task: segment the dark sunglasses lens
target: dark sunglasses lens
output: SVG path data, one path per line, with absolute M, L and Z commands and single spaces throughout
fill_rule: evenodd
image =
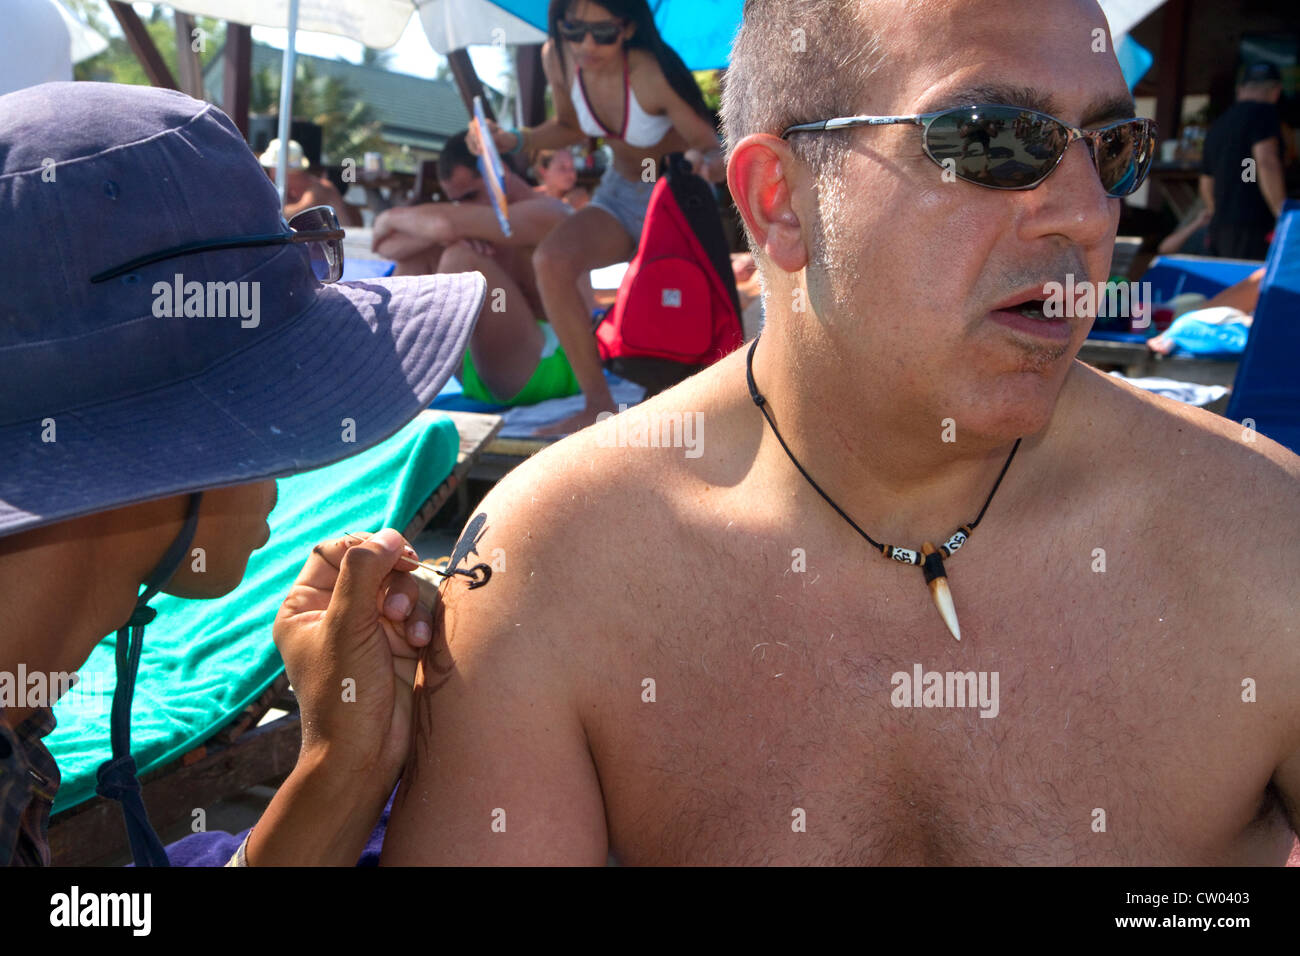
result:
M 933 159 L 960 178 L 977 184 L 1000 188 L 1023 188 L 1039 182 L 1051 171 L 1068 142 L 1068 130 L 1046 115 L 1011 107 L 981 107 L 954 110 L 936 117 L 926 129 L 926 146 Z
M 558 31 L 562 39 L 579 45 L 589 32 L 594 40 L 598 45 L 609 45 L 616 42 L 622 30 L 621 24 L 614 22 L 591 23 L 585 22 L 561 21 L 558 25 Z
M 1096 164 L 1101 181 L 1108 195 L 1112 197 L 1121 197 L 1129 195 L 1139 188 L 1147 175 L 1153 157 L 1155 137 L 1149 122 L 1140 118 L 1104 130 L 1099 138 L 1095 151 Z
M 314 231 L 340 229 L 337 218 L 332 209 L 327 206 L 318 206 L 303 211 L 295 215 L 289 222 L 290 227 L 295 231 Z
M 337 281 L 342 276 L 343 262 L 343 252 L 341 240 L 331 240 L 310 241 L 305 244 L 309 253 L 313 272 L 317 279 L 323 282 Z M 309 232 L 341 229 L 332 208 L 324 207 L 317 207 L 300 212 L 289 221 L 290 227 L 297 232 Z

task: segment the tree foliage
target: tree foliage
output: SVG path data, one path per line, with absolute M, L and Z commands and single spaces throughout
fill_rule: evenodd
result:
M 64 0 L 71 10 L 109 41 L 107 50 L 74 66 L 74 79 L 141 85 L 149 85 L 148 77 L 123 36 L 113 33 L 114 18 L 101 0 Z M 146 29 L 173 76 L 178 77 L 177 40 L 172 16 L 156 4 L 144 22 Z M 201 67 L 205 67 L 223 46 L 225 38 L 225 22 L 199 16 L 195 21 L 197 35 L 190 38 L 190 44 L 196 44 Z
M 295 68 L 292 114 L 295 119 L 313 122 L 322 127 L 322 158 L 325 163 L 336 164 L 349 157 L 359 162 L 366 151 L 384 152 L 392 148 L 381 136 L 381 126 L 369 104 L 362 101 L 348 84 L 339 77 L 320 75 L 309 61 L 297 60 Z M 265 68 L 254 73 L 250 92 L 250 111 L 255 113 L 272 112 L 278 113 L 280 93 L 280 70 Z

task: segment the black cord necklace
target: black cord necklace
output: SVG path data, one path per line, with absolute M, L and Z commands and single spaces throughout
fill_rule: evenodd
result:
M 752 369 L 753 358 L 759 340 L 757 336 L 747 353 L 747 381 L 751 398 L 761 412 L 787 456 L 812 487 L 856 532 L 885 557 L 905 564 L 920 565 L 936 606 L 953 636 L 960 642 L 960 630 L 947 581 L 943 557 L 952 555 L 962 546 L 983 518 L 1021 443 L 1021 439 L 1017 439 L 988 497 L 976 518 L 955 531 L 946 542 L 936 547 L 929 541 L 924 543 L 920 552 L 877 542 L 845 513 L 815 481 L 797 459 L 781 435 L 767 408 L 767 401 L 757 388 Z

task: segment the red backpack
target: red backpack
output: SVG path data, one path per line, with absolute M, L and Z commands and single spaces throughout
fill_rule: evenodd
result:
M 718 207 L 711 185 L 693 173 L 680 154 L 674 154 L 666 159 L 664 172 L 653 190 L 638 248 L 618 292 L 615 304 L 596 329 L 599 351 L 606 366 L 616 374 L 647 386 L 652 394 L 716 362 L 743 344 L 739 300 Z

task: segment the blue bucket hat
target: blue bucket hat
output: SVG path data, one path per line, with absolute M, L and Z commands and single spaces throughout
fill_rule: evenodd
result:
M 145 627 L 154 617 L 148 602 L 174 574 L 195 533 L 203 489 L 253 482 L 309 470 L 347 457 L 392 435 L 430 403 L 459 363 L 486 293 L 480 274 L 380 279 L 322 285 L 315 277 L 308 245 L 281 241 L 293 231 L 282 217 L 276 192 L 232 122 L 213 106 L 167 90 L 94 83 L 49 83 L 0 97 L 0 537 L 143 501 L 190 493 L 185 526 L 146 580 L 132 615 L 116 635 L 117 679 L 111 721 L 112 758 L 99 768 L 97 793 L 122 803 L 131 850 L 138 864 L 167 865 L 166 853 L 148 821 L 130 749 L 130 709 Z M 206 243 L 224 247 L 151 261 L 157 254 Z
M 480 274 L 388 278 L 323 285 L 315 278 L 306 245 L 286 244 L 204 251 L 147 265 L 103 282 L 90 278 L 143 256 L 193 242 L 289 232 L 273 186 L 232 122 L 218 108 L 176 92 L 145 87 L 79 82 L 44 84 L 0 97 L 0 462 L 0 536 L 147 500 L 290 475 L 346 458 L 394 434 L 432 401 L 459 363 L 486 293 Z M 232 316 L 224 309 L 233 288 L 249 308 Z

